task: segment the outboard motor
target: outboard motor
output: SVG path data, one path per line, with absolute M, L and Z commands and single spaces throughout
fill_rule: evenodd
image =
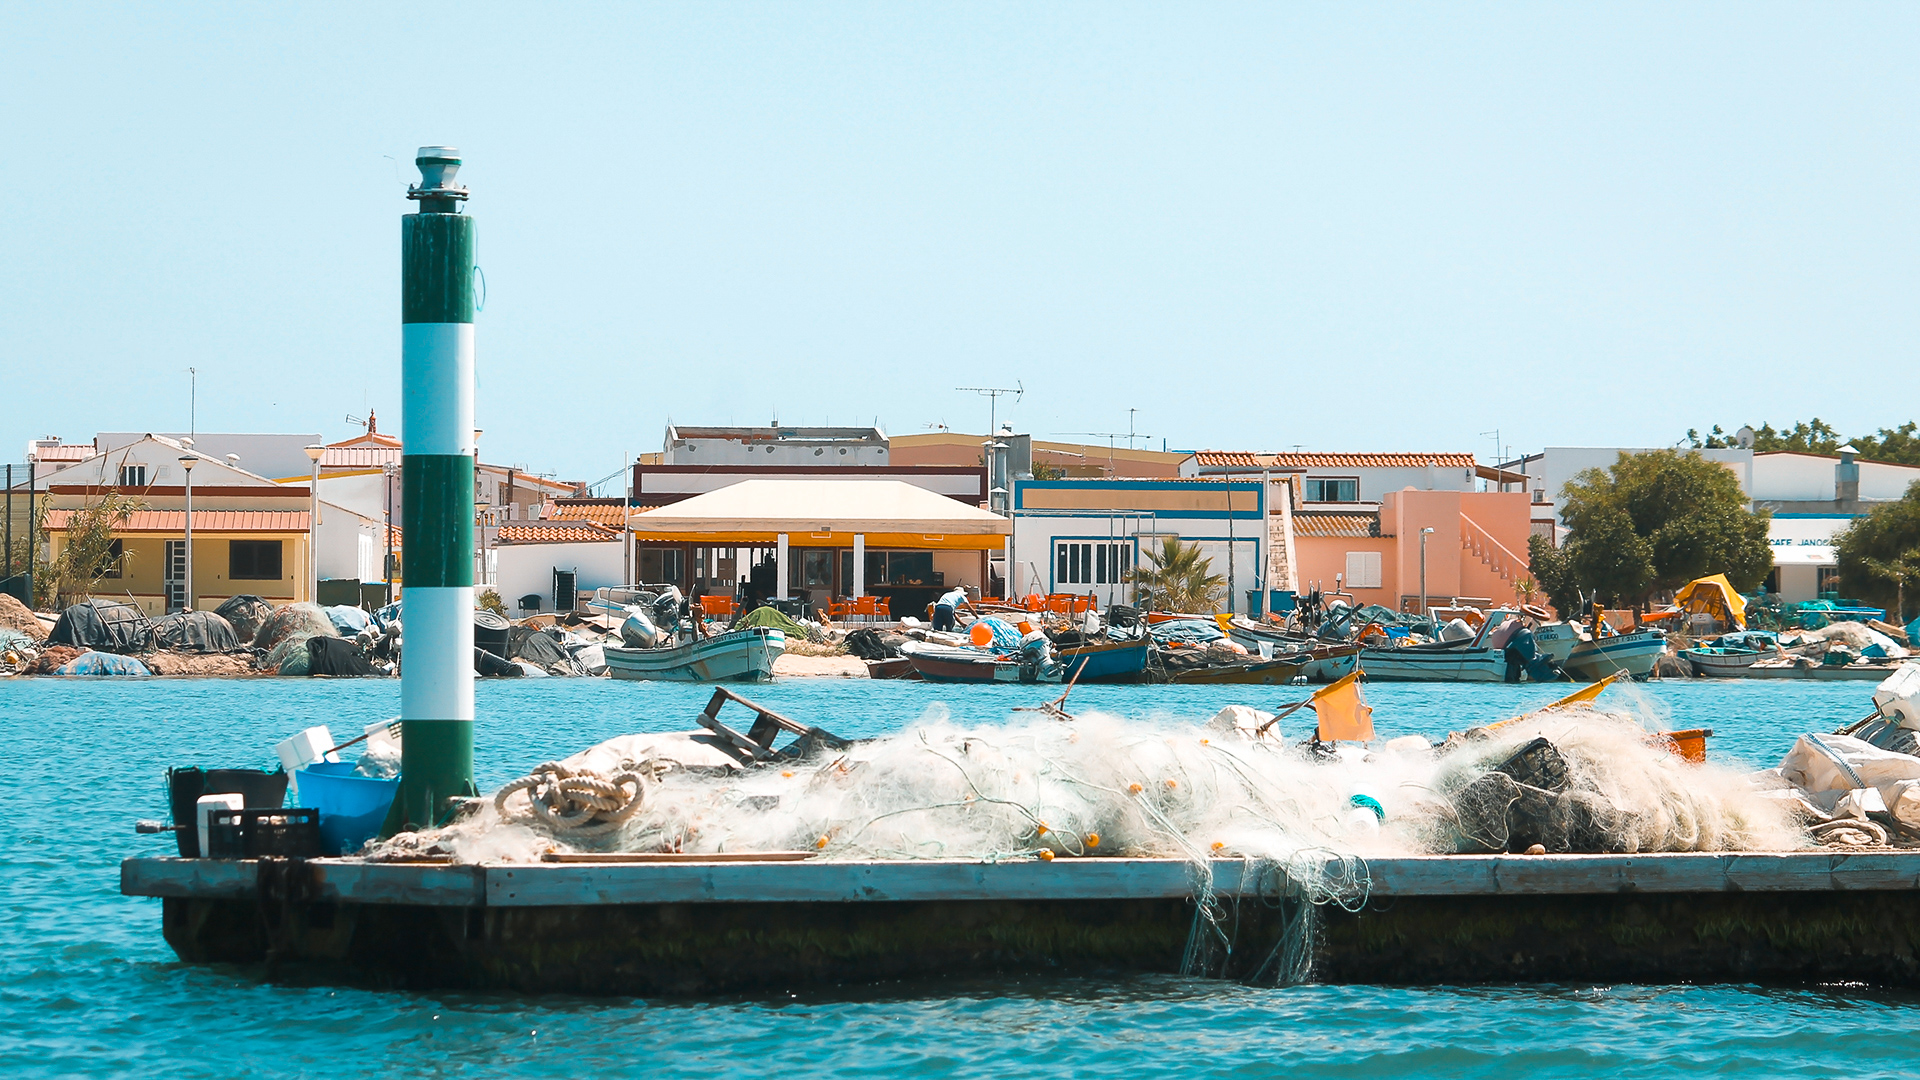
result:
M 628 616 L 621 625 L 620 632 L 623 643 L 631 648 L 653 648 L 660 644 L 660 631 L 640 607 L 630 607 Z
M 683 593 L 675 586 L 670 585 L 663 589 L 653 604 L 653 621 L 657 627 L 664 627 L 670 630 L 678 627 L 686 613 Z

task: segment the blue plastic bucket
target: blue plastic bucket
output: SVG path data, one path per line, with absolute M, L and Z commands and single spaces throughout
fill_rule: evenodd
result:
M 399 779 L 377 779 L 353 775 L 354 764 L 349 762 L 311 764 L 299 770 L 297 777 L 299 805 L 320 810 L 319 827 L 323 845 L 330 854 L 348 854 L 358 850 L 365 842 L 379 833 L 398 789 Z

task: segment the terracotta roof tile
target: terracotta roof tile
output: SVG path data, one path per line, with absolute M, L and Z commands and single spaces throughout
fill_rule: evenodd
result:
M 627 519 L 629 512 L 628 508 L 620 505 L 584 505 L 560 503 L 555 506 L 554 520 L 567 521 L 589 521 L 605 526 L 618 527 L 623 526 Z
M 617 540 L 621 533 L 590 521 L 542 521 L 506 524 L 499 527 L 497 537 L 500 542 L 510 544 L 591 542 Z
M 1196 463 L 1203 468 L 1269 468 L 1292 469 L 1331 468 L 1473 468 L 1476 463 L 1473 455 L 1461 453 L 1293 453 L 1259 454 L 1242 451 L 1209 451 L 1195 452 Z
M 1297 511 L 1293 515 L 1295 537 L 1371 538 L 1380 536 L 1378 513 L 1360 513 L 1340 511 Z
M 328 447 L 323 454 L 320 462 L 322 469 L 346 469 L 377 468 L 387 464 L 399 464 L 404 453 L 400 447 L 372 446 L 338 447 Z
M 193 512 L 193 527 L 196 532 L 307 532 L 309 514 L 305 511 L 243 511 L 210 510 Z M 118 533 L 154 532 L 159 533 L 184 533 L 186 512 L 174 510 L 138 510 L 130 513 L 113 532 Z M 77 511 L 69 509 L 48 510 L 45 526 L 49 531 L 65 531 Z

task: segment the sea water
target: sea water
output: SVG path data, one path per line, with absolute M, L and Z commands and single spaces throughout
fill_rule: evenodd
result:
M 0 680 L 0 921 L 0 1077 L 705 1076 L 1128 1076 L 1894 1076 L 1920 1071 L 1920 995 L 1863 987 L 1543 985 L 1437 987 L 1303 986 L 1273 990 L 1172 976 L 926 980 L 691 1000 L 382 991 L 266 976 L 259 968 L 181 965 L 161 939 L 159 901 L 118 895 L 119 860 L 171 851 L 171 838 L 133 834 L 134 819 L 165 817 L 163 770 L 171 765 L 272 767 L 272 743 L 309 725 L 327 723 L 342 737 L 398 712 L 399 684 L 391 680 Z M 689 728 L 710 687 L 544 678 L 479 684 L 476 771 L 484 789 L 618 733 Z M 1712 757 L 1771 766 L 1802 731 L 1830 731 L 1867 713 L 1871 683 L 1673 681 L 1607 691 L 1675 728 L 1713 727 Z M 813 679 L 740 689 L 786 715 L 854 738 L 892 731 L 938 708 L 963 721 L 991 722 L 1056 695 L 1059 689 Z M 1443 734 L 1541 706 L 1570 687 L 1377 684 L 1367 688 L 1380 735 Z M 1070 709 L 1199 721 L 1230 702 L 1272 709 L 1306 695 L 1299 687 L 1084 687 L 1073 690 Z

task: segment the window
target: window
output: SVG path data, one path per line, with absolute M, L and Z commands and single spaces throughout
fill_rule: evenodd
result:
M 229 578 L 236 580 L 280 580 L 282 576 L 282 541 L 235 540 L 229 542 Z
M 1358 500 L 1357 479 L 1340 479 L 1312 478 L 1305 481 L 1305 502 L 1353 502 Z
M 1128 570 L 1132 547 L 1131 543 L 1087 542 L 1056 542 L 1055 586 L 1066 585 L 1121 584 Z
M 1382 556 L 1380 552 L 1346 552 L 1346 587 L 1376 589 L 1382 587 Z
M 145 465 L 138 465 L 124 464 L 119 467 L 118 480 L 118 485 L 122 487 L 144 487 L 147 483 Z
M 1839 572 L 1837 567 L 1818 567 L 1817 593 L 1819 599 L 1830 600 L 1839 600 Z
M 117 579 L 123 577 L 124 567 L 124 555 L 123 542 L 116 538 L 111 543 L 106 553 L 102 559 L 101 577 Z

